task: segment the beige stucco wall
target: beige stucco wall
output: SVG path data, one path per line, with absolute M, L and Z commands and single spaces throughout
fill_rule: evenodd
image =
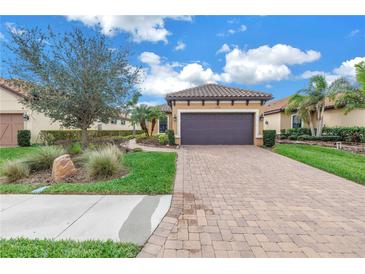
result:
M 245 102 L 240 102 L 238 101 L 234 102 L 234 105 L 231 105 L 231 101 L 222 101 L 217 105 L 216 101 L 206 101 L 203 106 L 201 101 L 191 102 L 188 106 L 188 102 L 184 101 L 180 102 L 178 100 L 174 106 L 172 103 L 172 113 L 170 117 L 170 124 L 172 129 L 174 130 L 175 134 L 176 143 L 179 144 L 180 142 L 180 138 L 178 128 L 178 110 L 201 110 L 204 112 L 203 110 L 217 110 L 218 113 L 220 109 L 221 110 L 249 110 L 258 111 L 258 118 L 259 122 L 258 126 L 259 130 L 258 131 L 258 135 L 260 136 L 256 137 L 256 113 L 254 113 L 254 145 L 262 145 L 262 139 L 263 121 L 259 119 L 259 118 L 262 113 L 263 106 L 261 105 L 259 101 L 250 102 L 247 106 Z M 176 122 L 175 120 L 174 116 L 176 118 Z
M 350 112 L 346 115 L 344 114 L 343 110 L 339 109 L 332 109 L 330 110 L 326 110 L 324 114 L 324 125 L 327 126 L 331 127 L 336 126 L 360 126 L 364 127 L 365 125 L 365 109 L 356 109 Z
M 274 114 L 266 115 L 264 117 L 264 129 L 267 130 L 276 130 L 276 133 L 279 133 L 281 128 L 281 113 L 272 113 Z
M 40 142 L 39 136 L 40 130 L 56 130 L 63 129 L 58 122 L 52 122 L 50 118 L 46 117 L 44 114 L 33 111 L 28 109 L 22 104 L 18 101 L 22 98 L 21 97 L 12 92 L 0 87 L 0 113 L 21 113 L 29 115 L 29 120 L 24 122 L 24 129 L 27 129 L 31 131 L 31 142 L 34 143 Z M 131 130 L 134 128 L 128 120 L 125 125 L 121 125 L 120 120 L 118 120 L 117 124 L 113 124 L 109 123 L 108 124 L 102 123 L 102 130 Z M 97 122 L 90 129 L 98 129 Z M 136 126 L 137 131 L 141 127 Z

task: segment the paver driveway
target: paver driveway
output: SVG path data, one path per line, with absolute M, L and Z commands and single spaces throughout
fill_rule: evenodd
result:
M 252 146 L 193 146 L 182 148 L 179 152 L 177 173 L 172 205 L 168 213 L 140 253 L 138 257 L 365 257 L 365 187 L 263 149 Z

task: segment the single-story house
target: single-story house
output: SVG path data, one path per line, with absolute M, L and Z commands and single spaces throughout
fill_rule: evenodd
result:
M 9 79 L 0 78 L 0 146 L 13 146 L 17 144 L 17 131 L 21 129 L 27 129 L 31 131 L 31 139 L 32 143 L 36 143 L 40 141 L 39 134 L 41 130 L 58 130 L 63 129 L 58 122 L 51 122 L 51 119 L 40 113 L 27 109 L 24 105 L 20 103 L 21 99 L 26 96 L 26 91 L 19 88 L 13 85 Z M 96 123 L 89 129 L 106 130 L 132 130 L 133 126 L 127 117 L 121 115 L 120 119 L 113 120 L 106 124 L 104 123 Z M 136 125 L 136 129 L 140 129 L 140 127 Z
M 277 133 L 280 133 L 280 130 L 285 129 L 304 127 L 309 127 L 309 125 L 303 121 L 294 113 L 289 114 L 285 113 L 285 109 L 288 105 L 289 97 L 284 98 L 279 100 L 269 102 L 265 104 L 264 109 L 264 129 L 272 130 L 276 130 Z M 344 114 L 343 109 L 339 108 L 335 108 L 333 102 L 327 100 L 325 103 L 324 121 L 324 125 L 329 127 L 340 126 L 348 127 L 355 126 L 365 126 L 365 109 L 355 109 L 347 114 Z
M 167 105 L 163 109 L 167 113 L 166 128 L 174 130 L 176 143 L 183 145 L 247 145 L 251 144 L 262 145 L 263 115 L 264 104 L 273 97 L 268 93 L 224 86 L 216 84 L 207 84 L 168 94 L 166 95 Z M 159 122 L 159 128 L 163 126 L 163 123 Z

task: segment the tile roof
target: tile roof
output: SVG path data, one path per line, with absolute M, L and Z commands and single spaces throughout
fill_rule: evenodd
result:
M 250 99 L 258 99 L 269 100 L 272 98 L 272 94 L 259 91 L 255 91 L 243 89 L 232 87 L 228 87 L 216 84 L 207 84 L 195 87 L 172 93 L 167 94 L 165 98 L 169 101 L 174 100 L 191 100 L 214 99 L 212 100 L 218 99 L 222 100 L 226 99 L 230 100 L 235 99 L 239 99 L 243 100 Z
M 0 76 L 0 87 L 4 88 L 20 96 L 25 97 L 29 94 L 28 93 L 22 85 L 22 81 L 21 80 L 11 79 L 1 78 Z
M 280 112 L 285 111 L 286 106 L 287 107 L 290 96 L 289 96 L 279 100 L 267 102 L 264 106 L 264 114 L 269 115 L 267 114 L 272 114 Z M 327 98 L 325 100 L 325 108 L 328 109 L 329 109 L 334 107 L 334 101 Z
M 162 112 L 170 113 L 172 111 L 170 106 L 166 104 L 161 105 L 159 106 Z

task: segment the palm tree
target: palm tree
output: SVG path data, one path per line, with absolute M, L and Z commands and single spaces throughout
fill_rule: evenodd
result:
M 335 108 L 343 107 L 345 115 L 351 111 L 356 108 L 365 108 L 365 61 L 355 65 L 356 71 L 356 79 L 360 86 L 361 87 L 355 87 L 349 86 L 345 82 L 345 89 L 339 94 L 333 94 L 331 98 L 335 97 Z
M 316 75 L 310 79 L 308 87 L 299 91 L 288 99 L 289 101 L 285 111 L 288 113 L 296 112 L 299 117 L 309 124 L 312 136 L 321 136 L 323 127 L 324 126 L 323 119 L 326 99 L 334 99 L 338 93 L 339 94 L 348 92 L 349 93 L 354 90 L 353 86 L 348 81 L 343 78 L 339 78 L 329 85 L 323 75 Z M 315 131 L 314 124 L 316 124 L 316 129 Z
M 148 121 L 152 122 L 151 123 L 151 135 L 153 134 L 155 126 L 157 122 L 157 120 L 161 118 L 164 114 L 161 110 L 159 106 L 153 106 L 155 107 L 150 107 L 149 110 Z
M 149 135 L 148 129 L 146 123 L 146 122 L 149 118 L 150 114 L 150 107 L 149 107 L 146 105 L 142 104 L 142 105 L 134 107 L 131 112 L 131 121 L 133 125 L 138 124 L 139 124 L 143 131 L 144 130 L 147 135 Z

